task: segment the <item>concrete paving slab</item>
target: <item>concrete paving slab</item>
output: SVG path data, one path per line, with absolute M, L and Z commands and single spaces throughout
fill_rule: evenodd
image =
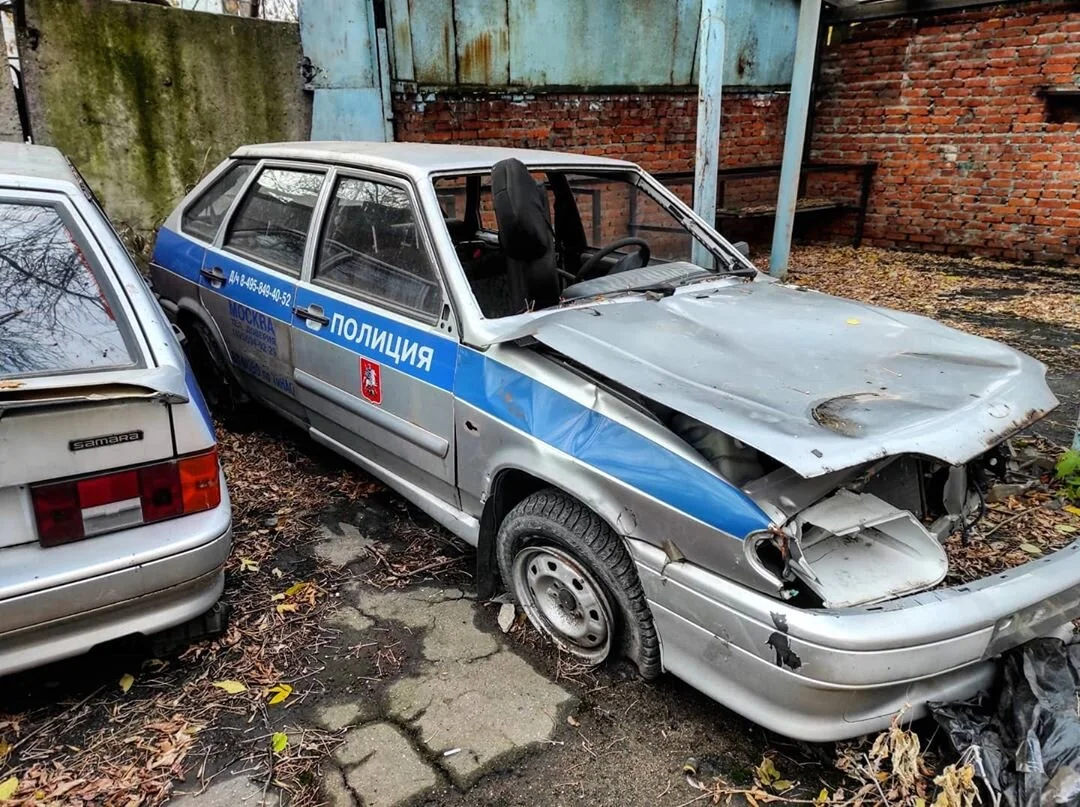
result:
M 326 766 L 323 776 L 323 792 L 325 796 L 327 807 L 354 807 L 356 800 L 348 786 L 341 770 L 335 767 Z
M 280 793 L 276 789 L 268 788 L 264 798 L 262 783 L 257 783 L 246 777 L 236 777 L 216 781 L 200 794 L 186 794 L 170 801 L 171 807 L 278 807 L 281 803 Z
M 341 605 L 328 616 L 327 623 L 334 627 L 361 633 L 373 627 L 373 620 L 363 614 L 356 608 L 346 605 Z
M 425 665 L 418 676 L 397 682 L 387 692 L 388 715 L 418 729 L 424 746 L 435 754 L 459 747 L 460 752 L 439 760 L 459 788 L 468 788 L 484 773 L 553 736 L 564 710 L 574 700 L 566 690 L 537 673 L 529 664 L 511 652 L 503 651 L 477 660 Z
M 335 758 L 345 769 L 345 778 L 349 786 L 367 807 L 392 807 L 415 797 L 440 783 L 435 771 L 420 758 L 403 734 L 388 723 L 379 723 L 350 730 L 346 735 L 345 742 L 335 751 Z
M 321 705 L 315 709 L 314 716 L 316 723 L 321 727 L 329 731 L 337 731 L 347 727 L 374 719 L 377 714 L 377 705 L 369 700 L 356 700 L 344 702 Z
M 336 529 L 324 524 L 319 527 L 320 539 L 314 548 L 316 556 L 335 566 L 341 567 L 346 566 L 350 563 L 366 558 L 368 554 L 368 548 L 377 542 L 362 535 L 357 527 L 347 522 L 339 522 Z
M 370 617 L 401 622 L 411 629 L 425 631 L 422 652 L 428 661 L 445 661 L 478 659 L 498 651 L 500 646 L 495 637 L 477 629 L 473 623 L 474 602 L 457 589 L 443 589 L 423 588 L 402 592 L 379 592 L 363 589 L 356 592 L 359 611 Z

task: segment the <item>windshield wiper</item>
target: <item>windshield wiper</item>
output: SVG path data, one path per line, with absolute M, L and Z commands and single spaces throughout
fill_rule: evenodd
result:
M 0 326 L 2 326 L 21 315 L 24 312 L 21 310 L 13 310 L 0 315 Z

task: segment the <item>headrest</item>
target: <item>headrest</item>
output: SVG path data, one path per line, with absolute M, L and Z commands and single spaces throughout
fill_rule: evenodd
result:
M 552 247 L 553 236 L 550 222 L 546 195 L 523 163 L 514 157 L 496 163 L 492 169 L 492 198 L 499 231 L 500 246 L 508 258 L 517 260 L 532 261 L 543 257 Z

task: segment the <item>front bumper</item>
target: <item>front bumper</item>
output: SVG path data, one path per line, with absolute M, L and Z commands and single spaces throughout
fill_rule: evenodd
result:
M 877 731 L 887 726 L 897 712 L 906 708 L 912 718 L 924 715 L 927 702 L 963 699 L 987 687 L 994 676 L 994 656 L 1035 636 L 1046 635 L 1080 614 L 1080 542 L 1019 568 L 968 585 L 926 592 L 875 606 L 837 610 L 800 610 L 685 562 L 669 563 L 663 551 L 641 541 L 628 541 L 660 636 L 665 669 L 732 709 L 778 733 L 808 741 L 834 741 Z
M 231 548 L 231 518 L 227 494 L 217 509 L 45 550 L 36 544 L 0 549 L 0 676 L 84 653 L 97 645 L 132 634 L 152 634 L 183 623 L 211 609 L 224 589 L 224 563 Z

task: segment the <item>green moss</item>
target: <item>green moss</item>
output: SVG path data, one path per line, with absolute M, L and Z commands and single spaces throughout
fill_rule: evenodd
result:
M 45 124 L 43 138 L 69 155 L 101 197 L 109 213 L 121 223 L 143 231 L 156 225 L 197 180 L 240 144 L 260 141 L 307 138 L 308 101 L 299 87 L 296 74 L 300 52 L 296 26 L 108 0 L 27 0 L 27 22 L 41 32 L 40 46 L 30 55 L 37 63 L 38 86 L 30 86 Z

